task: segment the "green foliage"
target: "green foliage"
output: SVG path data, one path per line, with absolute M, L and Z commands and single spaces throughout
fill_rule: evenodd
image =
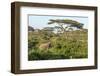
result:
M 37 32 L 33 31 L 28 33 L 28 59 L 31 60 L 45 60 L 60 59 L 70 59 L 83 58 L 87 58 L 88 54 L 88 50 L 87 37 L 87 31 L 83 32 L 85 31 L 81 31 L 79 30 L 66 32 L 67 36 L 67 39 L 63 33 L 62 33 L 59 35 L 56 34 L 52 32 L 48 31 L 47 31 L 42 30 Z M 39 46 L 45 43 L 48 43 L 46 42 L 51 42 L 51 46 L 47 49 L 43 50 L 39 49 Z
M 30 26 L 28 26 L 28 31 L 34 31 L 34 28 Z
M 52 24 L 56 23 L 62 27 L 64 30 L 65 28 L 61 26 L 64 25 L 68 24 L 68 27 L 74 27 L 81 29 L 82 29 L 84 24 L 74 20 L 66 19 L 50 19 L 48 23 L 48 24 Z M 69 25 L 70 23 L 70 26 Z

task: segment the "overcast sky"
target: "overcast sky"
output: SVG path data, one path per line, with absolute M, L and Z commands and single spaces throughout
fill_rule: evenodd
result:
M 44 15 L 46 16 L 42 15 L 29 15 L 28 19 L 29 21 L 29 26 L 35 27 L 33 28 L 36 29 L 41 29 L 45 27 L 51 27 L 58 26 L 56 24 L 50 25 L 48 25 L 49 20 L 52 19 L 69 19 L 77 21 L 84 24 L 84 27 L 82 27 L 88 29 L 88 17 L 76 16 L 78 17 L 74 16 L 50 16 L 50 15 L 48 16 Z

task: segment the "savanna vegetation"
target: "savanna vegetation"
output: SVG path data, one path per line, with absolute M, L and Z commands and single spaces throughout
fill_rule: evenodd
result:
M 83 28 L 84 24 L 81 23 L 73 20 L 65 19 L 52 19 L 47 22 L 47 23 L 53 27 L 45 27 L 42 29 L 34 29 L 34 27 L 28 26 L 28 31 L 29 29 L 28 34 L 28 60 L 45 60 L 62 59 L 72 59 L 87 58 L 88 56 L 88 45 L 87 40 L 88 40 L 87 38 L 88 30 Z M 53 26 L 53 24 L 55 24 L 58 26 Z

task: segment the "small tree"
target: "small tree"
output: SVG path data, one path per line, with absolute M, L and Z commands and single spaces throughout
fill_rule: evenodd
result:
M 32 26 L 28 26 L 28 31 L 34 31 L 34 28 Z

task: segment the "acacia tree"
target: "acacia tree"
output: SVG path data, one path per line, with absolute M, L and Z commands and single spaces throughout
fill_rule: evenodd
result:
M 59 27 L 64 35 L 65 38 L 67 38 L 67 33 L 65 32 L 71 29 L 72 31 L 74 26 L 75 27 L 78 29 L 82 29 L 84 24 L 74 20 L 66 19 L 50 19 L 48 23 L 49 24 L 55 24 L 59 25 Z
M 69 28 L 76 27 L 78 29 L 82 29 L 84 24 L 74 20 L 66 19 L 50 19 L 48 23 L 49 24 L 54 24 L 54 23 L 59 25 L 59 26 L 61 29 L 63 33 L 67 31 L 68 31 Z

